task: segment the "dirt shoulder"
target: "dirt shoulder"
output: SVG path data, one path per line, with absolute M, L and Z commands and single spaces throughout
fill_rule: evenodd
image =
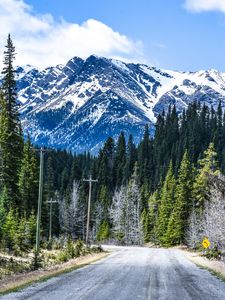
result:
M 61 274 L 69 272 L 94 262 L 108 255 L 109 254 L 105 252 L 100 252 L 102 253 L 97 253 L 91 254 L 73 259 L 65 263 L 47 268 L 48 269 L 34 271 L 23 274 L 18 274 L 6 277 L 0 281 L 0 295 L 5 293 L 14 291 L 21 288 L 25 287 L 35 282 L 42 281 L 46 280 L 52 277 L 57 276 Z
M 201 256 L 201 253 L 197 252 L 193 252 L 185 250 L 182 250 L 187 258 L 193 262 L 197 265 L 204 268 L 209 269 L 207 270 L 211 271 L 216 275 L 222 279 L 225 280 L 225 264 L 223 261 L 211 260 L 210 260 L 203 256 Z

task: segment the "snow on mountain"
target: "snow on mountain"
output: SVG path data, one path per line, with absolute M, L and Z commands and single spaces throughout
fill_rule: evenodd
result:
M 225 75 L 215 70 L 192 72 L 167 71 L 141 64 L 126 63 L 116 60 L 93 55 L 84 60 L 76 56 L 65 65 L 60 65 L 42 70 L 29 66 L 16 68 L 16 75 L 21 117 L 22 122 L 25 133 L 29 133 L 33 142 L 51 147 L 66 149 L 76 152 L 90 151 L 95 154 L 108 136 L 117 137 L 122 130 L 127 137 L 131 132 L 136 142 L 140 142 L 145 124 L 148 123 L 153 134 L 157 114 L 167 109 L 170 104 L 175 104 L 180 113 L 188 104 L 196 99 L 209 105 L 217 106 L 220 100 L 225 107 Z

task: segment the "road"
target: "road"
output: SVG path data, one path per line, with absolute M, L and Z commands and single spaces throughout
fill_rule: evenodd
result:
M 206 270 L 201 269 L 191 262 L 186 259 L 182 251 L 171 249 L 153 249 L 133 247 L 113 247 L 114 251 L 108 257 L 77 270 L 51 279 L 46 282 L 37 283 L 19 292 L 14 293 L 1 297 L 1 299 L 19 299 L 23 300 L 28 299 L 53 300 L 129 300 L 148 299 L 155 300 L 161 299 L 170 300 L 210 300 L 225 299 L 225 284 L 212 275 Z

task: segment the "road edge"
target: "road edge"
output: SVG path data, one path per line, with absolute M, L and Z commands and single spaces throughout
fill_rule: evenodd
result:
M 100 260 L 107 257 L 110 253 L 108 252 L 101 252 L 90 257 L 84 256 L 80 258 L 84 260 L 84 262 L 80 262 L 80 263 L 75 260 L 74 259 L 74 264 L 71 265 L 73 266 L 69 266 L 65 263 L 61 265 L 56 265 L 56 269 L 48 270 L 41 270 L 45 272 L 44 274 L 35 273 L 35 272 L 36 271 L 27 273 L 26 275 L 31 275 L 32 278 L 27 278 L 26 280 L 22 279 L 23 280 L 14 283 L 9 282 L 8 285 L 13 285 L 13 286 L 2 288 L 0 286 L 0 296 L 2 296 L 10 293 L 17 292 L 29 286 L 34 283 L 37 283 L 44 282 L 54 277 L 57 277 L 64 274 L 69 273 L 73 271 L 81 268 L 91 264 Z M 85 263 L 85 259 L 87 260 Z
M 225 270 L 222 272 L 218 271 L 216 267 L 211 264 L 214 262 L 220 263 L 220 261 L 213 261 L 206 258 L 202 256 L 197 253 L 192 251 L 182 250 L 183 254 L 184 253 L 186 258 L 192 262 L 197 266 L 202 269 L 204 269 L 206 270 L 219 279 L 224 282 L 225 282 Z

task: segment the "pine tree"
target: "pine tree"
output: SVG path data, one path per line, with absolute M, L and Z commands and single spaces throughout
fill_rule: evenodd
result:
M 148 222 L 149 234 L 148 232 L 149 241 L 151 241 L 155 243 L 158 243 L 157 232 L 157 225 L 156 227 L 158 216 L 158 212 L 160 204 L 160 194 L 159 190 L 157 190 L 149 197 L 148 206 Z
M 154 185 L 154 178 L 153 180 L 154 172 L 154 156 L 153 145 L 153 141 L 150 137 L 149 132 L 149 128 L 146 124 L 143 139 L 140 144 L 138 148 L 138 169 L 140 184 L 144 186 L 148 191 L 148 192 L 153 189 L 152 188 Z M 145 207 L 147 205 L 146 204 L 147 200 L 145 203 Z
M 133 174 L 134 168 L 135 163 L 137 159 L 136 154 L 136 149 L 135 145 L 133 141 L 133 136 L 131 135 L 130 134 L 127 145 L 126 158 L 126 162 L 124 172 L 124 180 L 126 184 L 127 184 L 132 174 Z
M 25 214 L 21 217 L 20 217 L 15 235 L 15 241 L 14 250 L 15 250 L 17 254 L 21 254 L 21 252 L 27 252 L 29 249 L 29 231 Z
M 146 243 L 150 242 L 151 238 L 151 222 L 150 215 L 147 209 L 144 209 L 141 215 L 141 219 L 143 231 L 143 239 L 145 243 Z
M 218 171 L 218 163 L 216 159 L 217 158 L 217 154 L 215 151 L 213 142 L 212 144 L 211 142 L 208 148 L 204 153 L 204 157 L 200 161 L 199 159 L 199 164 L 200 168 L 198 170 L 197 175 L 195 179 L 194 186 L 193 194 L 195 203 L 196 206 L 198 211 L 200 212 L 202 211 L 204 206 L 204 202 L 208 199 L 209 192 L 209 188 L 208 184 L 209 174 L 216 174 Z
M 124 169 L 126 161 L 126 143 L 124 133 L 122 132 L 119 137 L 118 140 L 116 147 L 115 159 L 114 168 L 114 182 L 115 182 L 114 186 L 117 187 L 121 186 L 123 184 L 124 174 Z
M 173 172 L 172 162 L 170 162 L 170 164 L 160 195 L 160 204 L 158 213 L 158 217 L 156 225 L 156 230 L 159 241 L 164 245 L 166 233 L 170 217 L 173 210 L 175 199 L 175 193 L 176 181 L 174 177 Z
M 101 224 L 99 229 L 97 233 L 97 241 L 104 241 L 108 239 L 110 235 L 109 223 L 105 220 L 101 223 Z
M 18 185 L 18 176 L 21 160 L 23 143 L 21 125 L 19 119 L 18 107 L 17 103 L 16 84 L 14 76 L 13 62 L 15 58 L 15 49 L 9 34 L 7 41 L 6 50 L 4 53 L 4 67 L 2 73 L 3 77 L 2 82 L 2 91 L 3 95 L 1 96 L 0 103 L 0 146 L 2 157 L 2 166 L 1 170 L 2 186 L 7 188 L 11 204 L 15 206 L 19 201 L 17 183 Z
M 20 209 L 23 209 L 23 211 L 28 213 L 29 214 L 32 210 L 32 209 L 36 208 L 37 199 L 38 191 L 38 169 L 36 156 L 32 147 L 29 137 L 28 136 L 28 140 L 25 142 L 23 152 L 23 157 L 19 174 L 19 182 L 18 184 L 19 188 L 19 192 L 21 199 L 21 205 Z
M 95 214 L 96 218 L 95 226 L 97 238 L 98 241 L 107 239 L 106 238 L 106 236 L 109 237 L 109 208 L 111 204 L 111 197 L 108 189 L 107 186 L 103 185 L 100 188 L 98 197 L 98 201 L 96 206 L 96 210 Z
M 98 173 L 98 179 L 100 183 L 106 186 L 111 190 L 112 190 L 113 186 L 113 174 L 114 156 L 114 152 L 115 144 L 114 146 L 114 141 L 111 137 L 107 139 L 102 150 L 100 150 L 99 158 Z
M 2 228 L 2 236 L 4 245 L 6 249 L 11 250 L 15 250 L 16 246 L 16 235 L 18 227 L 19 220 L 18 219 L 18 213 L 14 210 L 12 209 L 11 208 L 6 216 L 4 224 Z
M 2 239 L 2 233 L 3 235 L 2 229 L 6 219 L 7 212 L 5 207 L 9 205 L 6 205 L 6 203 L 9 203 L 8 194 L 5 186 L 3 190 L 1 190 L 0 199 L 0 242 Z
M 31 250 L 35 244 L 36 240 L 36 216 L 34 212 L 35 211 L 32 211 L 28 219 L 27 223 L 28 231 L 29 247 Z
M 168 245 L 176 245 L 184 242 L 185 236 L 185 232 L 187 228 L 187 222 L 189 215 L 190 209 L 193 204 L 193 168 L 188 158 L 187 150 L 183 157 L 179 171 L 176 189 L 175 194 L 175 201 L 174 208 L 169 220 L 167 230 L 165 237 L 165 243 Z

